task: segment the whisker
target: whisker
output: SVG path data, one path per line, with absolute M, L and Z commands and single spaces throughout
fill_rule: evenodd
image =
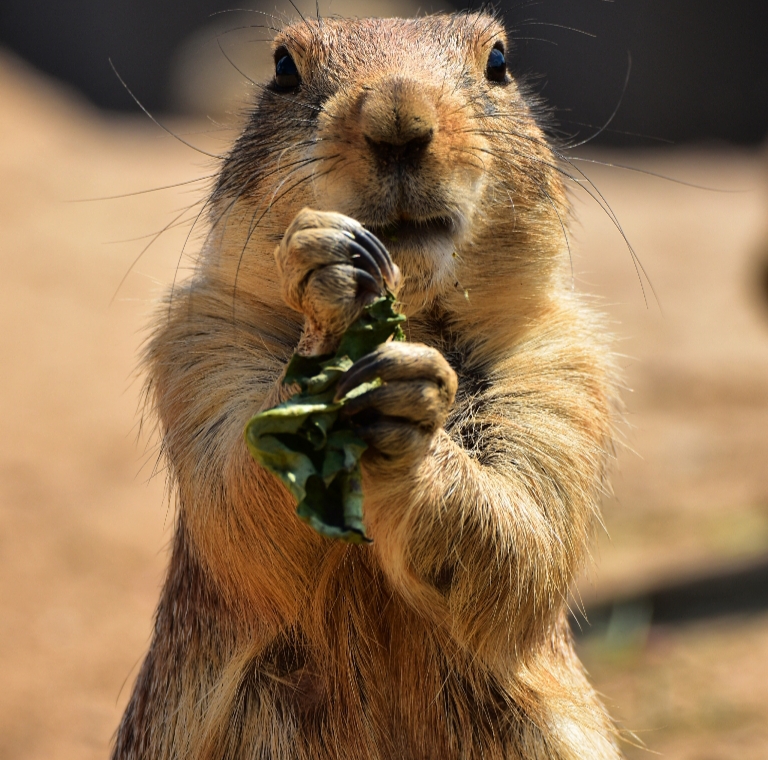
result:
M 646 134 L 612 128 L 604 128 L 604 132 L 623 135 L 666 144 L 671 145 L 676 144 L 673 140 Z M 595 125 L 570 119 L 565 119 L 558 117 L 559 122 L 592 129 L 598 129 Z
M 563 160 L 582 176 L 604 204 L 604 208 L 608 214 L 614 225 L 621 235 L 630 253 L 642 292 L 646 308 L 648 308 L 648 302 L 642 277 L 644 276 L 659 308 L 663 314 L 663 309 L 655 288 L 646 270 L 619 221 L 617 216 L 603 194 L 586 174 L 572 163 L 565 155 L 555 151 L 555 155 Z M 589 188 L 580 183 L 580 185 L 591 197 L 595 198 Z
M 110 57 L 109 63 L 115 75 L 128 93 L 134 101 L 150 120 L 164 131 L 186 146 L 205 156 L 216 159 L 221 159 L 222 156 L 211 153 L 195 146 L 182 138 L 167 127 L 157 120 L 141 102 L 128 86 L 117 70 Z
M 262 173 L 265 167 L 260 167 L 249 174 L 246 182 L 250 182 L 255 177 L 261 175 L 261 179 L 265 179 L 280 171 L 315 159 L 309 156 L 281 166 L 278 159 L 276 167 L 270 171 Z M 277 148 L 266 155 L 271 157 L 279 153 L 281 156 L 289 150 L 307 145 L 313 145 L 315 140 L 307 140 L 304 142 Z M 227 186 L 221 182 L 214 192 L 216 196 L 226 195 Z M 241 192 L 238 191 L 238 198 Z
M 233 325 L 236 325 L 236 313 L 237 291 L 240 270 L 245 252 L 250 241 L 258 226 L 265 216 L 271 211 L 275 204 L 281 200 L 287 195 L 303 184 L 311 179 L 316 179 L 330 173 L 335 167 L 335 165 L 318 175 L 311 173 L 300 179 L 277 197 L 273 196 L 268 206 L 253 224 L 247 235 L 241 251 L 236 270 L 233 289 L 233 303 L 232 307 Z
M 617 114 L 621 106 L 626 93 L 631 73 L 632 65 L 631 51 L 627 51 L 628 61 L 627 70 L 624 83 L 621 94 L 614 110 L 605 124 L 591 136 L 580 142 L 566 146 L 566 149 L 571 150 L 575 148 L 580 147 L 594 140 L 607 129 Z
M 616 215 L 607 200 L 591 179 L 580 169 L 572 164 L 568 156 L 543 142 L 527 135 L 513 132 L 506 132 L 510 135 L 528 141 L 552 151 L 556 157 L 568 164 L 578 174 L 585 178 L 583 182 L 575 178 L 556 164 L 547 161 L 540 157 L 521 153 L 512 149 L 506 151 L 525 159 L 548 167 L 573 181 L 593 199 L 601 207 L 621 236 L 631 256 L 641 289 L 646 307 L 648 307 L 648 301 L 643 280 L 643 276 L 648 284 L 660 309 L 662 308 L 658 295 L 652 282 Z M 464 130 L 468 132 L 496 135 L 501 133 L 488 130 Z
M 304 54 L 306 51 L 306 47 L 299 39 L 292 35 L 289 35 L 287 30 L 284 25 L 289 22 L 288 18 L 284 16 L 281 19 L 274 15 L 261 10 L 244 8 L 233 8 L 210 13 L 210 17 L 230 13 L 251 13 L 263 15 L 275 22 L 283 24 L 283 26 L 277 27 L 273 27 L 268 25 L 251 25 L 255 28 L 263 28 L 289 37 L 292 43 L 295 44 Z
M 142 195 L 181 187 L 212 179 L 218 175 L 214 174 L 207 175 L 194 179 L 154 188 L 116 195 L 97 197 L 91 198 L 71 199 L 64 201 L 67 203 L 85 203 L 101 201 L 123 199 Z
M 475 155 L 472 148 L 463 148 L 453 147 L 451 150 L 452 153 L 467 153 L 471 155 L 480 162 L 480 167 L 482 171 L 487 171 L 486 165 L 484 161 L 480 157 Z
M 178 274 L 186 248 L 196 227 L 202 216 L 211 203 L 211 196 L 209 196 L 197 215 L 190 228 L 180 251 L 177 261 L 168 300 L 168 321 L 170 322 L 173 299 L 178 278 Z
M 156 235 L 168 231 L 182 227 L 190 222 L 192 218 L 188 218 L 172 223 L 169 227 L 165 227 L 161 230 L 130 238 L 105 241 L 103 245 L 118 245 L 139 242 L 152 238 Z M 184 212 L 190 211 L 204 201 L 200 200 L 187 207 Z
M 296 4 L 293 0 L 289 0 L 289 2 L 304 23 L 311 31 L 312 29 L 307 20 L 301 12 Z
M 216 35 L 219 37 L 227 36 L 236 32 L 248 29 L 262 29 L 278 33 L 282 32 L 283 30 L 277 27 L 261 24 L 244 24 L 221 31 Z M 273 40 L 251 40 L 255 42 L 270 42 Z
M 561 215 L 549 193 L 545 189 L 540 188 L 557 216 L 562 230 L 568 252 L 571 274 L 571 289 L 574 289 L 575 285 L 575 279 L 574 264 L 570 242 L 564 222 Z
M 190 209 L 186 208 L 163 228 L 152 236 L 152 240 L 146 245 L 132 262 L 120 281 L 109 303 L 110 307 L 113 304 L 118 293 L 138 262 L 149 249 L 160 237 L 163 233 L 167 231 L 181 219 Z
M 542 42 L 556 47 L 560 45 L 556 41 L 545 38 L 541 38 L 528 36 L 524 37 L 518 36 L 511 36 L 510 40 L 511 39 L 516 42 L 521 41 L 529 41 Z
M 717 188 L 698 184 L 668 176 L 663 174 L 640 168 L 622 164 L 597 160 L 584 157 L 570 156 L 570 161 L 579 161 L 607 167 L 625 170 L 668 181 L 683 186 L 706 191 L 725 194 L 738 194 L 750 191 L 738 189 L 734 190 L 721 188 Z
M 287 101 L 293 104 L 302 106 L 319 113 L 323 112 L 322 108 L 290 98 L 270 89 L 265 85 L 254 80 L 241 70 L 226 52 L 223 47 L 220 39 L 217 39 L 218 46 L 222 54 L 238 73 L 254 86 L 257 87 L 263 91 L 268 92 L 273 96 Z
M 208 199 L 196 217 L 192 226 L 187 236 L 180 252 L 169 297 L 169 308 L 168 317 L 170 321 L 174 293 L 180 265 L 185 251 L 194 230 L 202 215 L 215 198 L 215 193 L 208 198 Z M 242 185 L 240 191 L 229 205 L 226 212 L 227 221 L 232 210 L 243 193 L 246 191 L 253 179 L 261 174 L 261 168 L 251 174 Z M 221 214 L 218 219 L 212 222 L 211 227 L 206 237 L 206 242 L 225 215 Z M 296 148 L 313 141 L 307 141 L 304 143 L 300 143 L 281 150 L 275 150 L 271 155 L 279 152 L 282 155 L 291 148 Z M 281 170 L 280 166 L 278 168 L 261 176 L 265 178 Z M 306 163 L 308 159 L 303 159 L 286 166 L 291 166 Z
M 578 28 L 572 27 L 565 25 L 555 23 L 540 21 L 533 19 L 528 19 L 521 22 L 516 22 L 514 27 L 523 26 L 536 26 L 534 25 L 544 26 L 561 29 L 574 32 L 591 38 L 596 39 L 597 35 Z
M 524 2 L 518 3 L 517 5 L 509 7 L 508 11 L 515 11 L 522 10 L 533 7 L 538 7 L 544 5 L 544 0 L 527 0 Z
M 237 7 L 235 8 L 230 8 L 212 12 L 208 16 L 212 18 L 219 15 L 239 13 L 252 13 L 262 15 L 277 23 L 285 20 L 280 18 L 279 18 L 273 14 L 261 10 L 250 8 Z
M 487 46 L 493 39 L 497 37 L 497 33 L 493 33 L 487 36 L 485 36 L 489 31 L 492 27 L 498 24 L 500 19 L 494 14 L 488 24 L 481 30 L 480 35 L 481 39 L 481 43 L 483 47 Z

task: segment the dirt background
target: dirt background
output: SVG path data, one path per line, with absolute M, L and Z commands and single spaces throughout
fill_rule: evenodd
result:
M 146 241 L 112 243 L 157 232 L 203 195 L 205 182 L 122 199 L 80 203 L 74 201 L 186 182 L 210 174 L 214 165 L 142 119 L 107 118 L 28 71 L 9 56 L 0 56 L 0 351 L 3 355 L 0 394 L 0 757 L 5 760 L 104 759 L 149 635 L 172 525 L 162 474 L 152 478 L 156 454 L 152 437 L 139 432 L 137 355 L 157 299 L 173 278 L 188 227 L 169 230 L 134 264 Z M 654 283 L 661 309 L 645 283 L 645 300 L 629 252 L 607 215 L 588 199 L 578 200 L 573 245 L 577 286 L 597 295 L 613 320 L 629 388 L 626 442 L 616 465 L 616 497 L 606 504 L 607 533 L 600 537 L 595 566 L 579 587 L 587 605 L 667 581 L 748 563 L 768 554 L 768 296 L 758 287 L 768 262 L 768 155 L 722 147 L 631 154 L 599 153 L 590 157 L 624 163 L 732 192 L 707 192 L 625 171 L 580 163 L 606 197 Z M 585 661 L 616 717 L 652 750 L 674 760 L 764 760 L 768 755 L 768 614 L 667 628 L 647 627 L 617 641 L 593 635 L 582 640 Z M 191 141 L 219 152 L 230 137 L 208 124 L 174 124 Z M 631 757 L 650 757 L 648 751 L 626 748 Z M 190 259 L 182 256 L 181 277 Z

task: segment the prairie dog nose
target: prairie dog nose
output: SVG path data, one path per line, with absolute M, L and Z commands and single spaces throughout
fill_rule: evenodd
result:
M 393 78 L 379 83 L 366 91 L 361 110 L 362 132 L 371 151 L 378 161 L 385 165 L 399 165 L 415 163 L 432 140 L 438 125 L 435 106 L 424 92 L 424 86 L 405 78 Z

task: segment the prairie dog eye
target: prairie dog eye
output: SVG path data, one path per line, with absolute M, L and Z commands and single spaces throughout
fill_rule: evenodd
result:
M 507 70 L 503 44 L 498 42 L 491 51 L 488 60 L 486 70 L 486 76 L 488 80 L 495 82 L 504 82 L 506 79 L 506 72 Z
M 293 89 L 299 86 L 301 80 L 298 69 L 293 59 L 288 51 L 284 48 L 279 48 L 275 54 L 275 82 L 280 89 Z

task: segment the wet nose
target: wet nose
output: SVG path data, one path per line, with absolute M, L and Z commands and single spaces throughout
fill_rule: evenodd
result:
M 427 93 L 414 81 L 394 77 L 368 89 L 361 108 L 362 132 L 373 157 L 384 167 L 415 165 L 421 158 L 432 141 L 437 129 L 437 112 Z

